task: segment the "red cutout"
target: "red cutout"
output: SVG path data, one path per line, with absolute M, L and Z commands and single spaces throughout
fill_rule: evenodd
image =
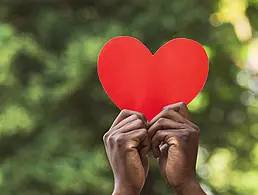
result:
M 190 103 L 198 94 L 202 89 L 207 79 L 209 64 L 207 55 L 203 47 L 197 42 L 189 39 L 179 38 L 170 41 L 163 45 L 153 56 L 145 45 L 135 38 L 125 36 L 121 36 L 113 39 L 106 43 L 99 54 L 98 67 L 98 72 L 100 80 L 104 89 L 109 96 L 120 109 L 128 109 L 137 111 L 143 113 L 149 121 L 157 114 L 161 111 L 163 107 L 173 103 L 179 102 Z

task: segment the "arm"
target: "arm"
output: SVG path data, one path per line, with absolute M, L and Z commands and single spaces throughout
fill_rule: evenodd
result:
M 151 140 L 152 149 L 154 157 L 158 159 L 159 165 L 160 170 L 166 182 L 172 186 L 177 195 L 205 195 L 205 192 L 201 188 L 196 178 L 196 164 L 197 154 L 199 143 L 199 138 L 200 130 L 195 124 L 191 122 L 190 114 L 185 104 L 179 103 L 167 107 L 150 122 L 148 132 L 149 136 Z
M 197 180 L 191 180 L 193 181 L 189 181 L 189 183 L 184 186 L 179 187 L 175 188 L 175 191 L 176 195 L 191 195 L 189 194 L 198 195 L 206 195 L 206 194 L 202 189 L 199 184 Z
M 114 175 L 115 184 L 114 188 L 113 195 L 139 195 L 143 187 L 148 173 L 149 167 L 147 158 L 147 154 L 149 150 L 149 144 L 147 130 L 147 122 L 145 118 L 142 114 L 132 111 L 124 110 L 118 116 L 109 130 L 104 136 L 104 142 L 106 150 L 107 155 Z

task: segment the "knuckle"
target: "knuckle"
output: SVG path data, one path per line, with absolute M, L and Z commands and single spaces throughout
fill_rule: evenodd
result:
M 128 149 L 128 143 L 125 135 L 123 134 L 119 134 L 121 135 L 116 136 L 114 145 L 118 148 L 122 149 L 125 150 L 123 149 Z
M 199 131 L 195 130 L 193 130 L 192 134 L 195 138 L 199 137 Z
M 140 117 L 144 117 L 144 114 L 140 113 L 138 113 Z
M 163 112 L 163 116 L 165 116 L 169 118 L 173 118 L 174 117 L 174 113 L 176 112 L 173 108 L 170 107 L 166 108 Z
M 140 117 L 136 114 L 132 114 L 132 117 L 136 118 L 136 119 Z
M 109 133 L 105 133 L 103 136 L 103 141 L 106 143 L 108 139 L 109 135 Z
M 183 102 L 179 102 L 178 105 L 180 108 L 187 107 L 187 105 Z
M 119 113 L 122 115 L 124 115 L 130 112 L 129 110 L 125 109 L 124 109 Z
M 110 145 L 114 145 L 115 141 L 115 140 L 114 136 L 108 136 L 107 140 L 106 140 Z
M 119 146 L 124 144 L 125 142 L 125 137 L 127 137 L 122 134 L 121 134 L 117 136 L 116 136 L 114 140 L 115 141 L 115 145 L 116 144 Z
M 197 127 L 194 126 L 194 127 L 187 124 L 182 124 L 182 128 L 188 131 L 193 134 L 198 133 L 199 133 L 200 129 L 199 131 L 199 127 L 195 126 Z
M 194 129 L 189 129 L 187 132 L 187 137 L 189 138 L 192 137 L 190 138 L 195 139 L 199 137 L 199 132 Z
M 104 134 L 105 145 L 106 145 L 112 148 L 116 147 L 120 148 L 125 146 L 127 142 L 126 143 L 127 136 L 123 134 L 114 134 L 108 135 L 109 134 L 105 135 Z
M 136 128 L 139 128 L 144 126 L 144 122 L 140 119 L 136 119 L 138 120 L 135 120 Z
M 192 132 L 188 130 L 189 131 L 183 131 L 181 135 L 181 138 L 186 141 L 189 139 L 192 133 Z
M 162 126 L 163 125 L 165 124 L 166 120 L 165 118 L 160 118 L 157 122 L 158 124 Z
M 142 120 L 147 121 L 147 120 L 144 114 L 140 113 L 141 112 L 136 112 L 134 115 L 138 118 Z
M 195 132 L 191 130 L 186 130 L 185 132 L 184 130 L 184 135 L 189 136 L 190 136 Z
M 170 107 L 166 107 L 163 111 L 163 115 L 166 115 L 164 116 L 168 115 L 171 109 Z
M 196 131 L 192 128 L 188 128 L 186 132 L 190 135 L 192 135 L 196 133 Z
M 140 113 L 138 113 L 140 118 L 144 120 L 146 120 L 146 118 L 144 114 Z
M 156 132 L 156 136 L 158 137 L 161 136 L 161 131 L 160 130 Z
M 184 122 L 182 125 L 182 128 L 187 130 L 191 128 L 186 124 Z
M 139 119 L 139 116 L 135 114 L 134 114 L 131 116 L 133 120 Z
M 200 127 L 198 126 L 196 126 L 196 129 L 197 133 L 200 133 Z

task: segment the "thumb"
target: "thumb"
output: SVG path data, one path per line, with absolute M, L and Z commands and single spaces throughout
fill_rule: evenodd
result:
M 165 180 L 167 181 L 166 172 L 166 167 L 168 156 L 169 145 L 165 143 L 166 144 L 163 144 L 160 148 L 160 157 L 158 158 L 158 162 L 160 169 L 162 175 Z

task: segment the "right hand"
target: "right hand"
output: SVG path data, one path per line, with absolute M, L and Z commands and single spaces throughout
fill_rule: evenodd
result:
M 150 146 L 148 137 L 147 126 L 147 121 L 143 114 L 127 110 L 123 110 L 118 116 L 115 120 L 109 131 L 103 137 L 107 155 L 114 174 L 115 183 L 115 187 L 114 194 L 140 194 L 145 182 L 149 169 L 148 161 L 147 156 Z
M 196 172 L 195 170 L 197 154 L 199 142 L 199 133 L 200 131 L 198 126 L 191 122 L 190 114 L 187 107 L 184 103 L 178 103 L 171 105 L 167 106 L 164 110 L 154 117 L 150 123 L 150 127 L 148 130 L 150 139 L 152 140 L 152 150 L 156 158 L 158 158 L 159 164 L 160 169 L 163 176 L 167 182 L 174 187 L 176 194 L 181 195 L 187 195 L 192 194 L 197 195 L 205 195 L 205 192 L 201 188 L 196 178 Z

